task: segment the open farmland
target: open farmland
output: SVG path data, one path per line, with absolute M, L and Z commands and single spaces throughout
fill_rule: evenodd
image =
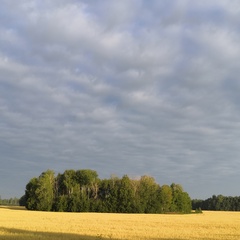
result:
M 167 214 L 118 214 L 96 213 L 73 213 L 45 212 L 29 211 L 19 208 L 15 208 L 0 207 L 0 239 L 15 240 L 25 240 L 36 239 L 41 240 L 49 239 L 53 240 L 66 239 L 72 240 L 79 239 L 87 239 L 91 240 L 96 239 L 205 239 L 240 239 L 240 212 L 205 212 L 201 214 L 175 215 Z

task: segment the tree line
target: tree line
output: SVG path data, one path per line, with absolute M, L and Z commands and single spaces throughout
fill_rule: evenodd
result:
M 240 196 L 235 196 L 237 197 L 218 195 L 213 195 L 213 196 L 205 200 L 200 200 L 196 199 L 192 200 L 192 205 L 193 209 L 200 209 L 205 210 L 224 211 L 240 211 Z
M 160 186 L 152 176 L 143 176 L 139 179 L 130 179 L 126 174 L 121 178 L 112 175 L 109 179 L 99 179 L 96 171 L 88 169 L 80 170 L 65 170 L 64 173 L 59 173 L 56 177 L 54 171 L 50 170 L 45 171 L 38 177 L 34 177 L 27 183 L 24 197 L 23 197 L 26 208 L 30 210 L 53 211 L 82 212 L 100 212 L 123 213 L 162 213 L 173 212 L 190 213 L 192 208 L 191 200 L 187 192 L 184 191 L 181 185 L 173 183 L 169 185 Z
M 0 195 L 0 205 L 9 206 L 18 206 L 19 204 L 19 199 L 15 197 L 13 198 L 6 199 L 2 199 Z

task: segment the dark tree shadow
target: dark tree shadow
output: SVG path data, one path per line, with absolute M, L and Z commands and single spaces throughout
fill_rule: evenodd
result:
M 36 240 L 34 239 L 43 240 L 84 240 L 104 240 L 108 239 L 117 240 L 117 239 L 110 236 L 108 237 L 104 237 L 100 235 L 94 236 L 83 235 L 79 234 L 65 233 L 61 233 L 43 232 L 39 232 L 24 230 L 19 229 L 11 228 L 0 227 L 0 232 L 4 234 L 0 235 L 0 240 Z
M 28 210 L 23 206 L 0 206 L 0 208 L 2 208 L 12 210 Z

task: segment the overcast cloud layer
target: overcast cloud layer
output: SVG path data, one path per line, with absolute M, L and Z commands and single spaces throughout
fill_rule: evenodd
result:
M 112 173 L 121 177 L 124 173 L 134 178 L 146 174 L 153 176 L 159 184 L 180 183 L 192 198 L 207 198 L 213 194 L 240 195 L 239 181 L 240 141 L 240 1 L 216 0 L 201 1 L 179 0 L 120 0 L 87 0 L 83 1 L 75 0 L 1 0 L 0 17 L 0 174 L 0 197 L 23 196 L 27 181 L 48 169 L 52 169 L 57 173 L 69 169 L 83 169 L 88 168 L 96 170 L 101 178 L 108 178 Z

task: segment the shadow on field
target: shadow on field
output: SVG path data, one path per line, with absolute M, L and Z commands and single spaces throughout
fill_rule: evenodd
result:
M 10 228 L 0 227 L 0 240 L 36 240 L 34 239 L 43 240 L 82 240 L 105 240 L 107 239 L 118 240 L 110 236 L 108 237 L 104 237 L 100 235 L 96 236 L 91 236 L 83 235 L 68 233 L 61 233 L 41 232 L 37 232 L 12 228 Z
M 12 210 L 28 210 L 24 207 L 20 206 L 0 206 L 0 208 Z

